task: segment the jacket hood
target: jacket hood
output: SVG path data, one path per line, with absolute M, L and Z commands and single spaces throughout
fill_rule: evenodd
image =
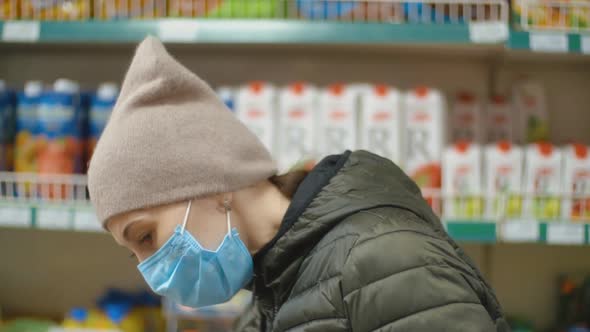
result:
M 437 218 L 421 195 L 420 189 L 399 167 L 389 160 L 365 151 L 356 151 L 328 157 L 321 161 L 304 180 L 299 187 L 292 200 L 277 236 L 255 256 L 256 274 L 262 277 L 265 285 L 282 294 L 290 288 L 295 280 L 299 267 L 306 256 L 313 248 L 334 226 L 347 217 L 360 211 L 380 207 L 389 206 L 407 209 L 421 217 L 434 223 Z

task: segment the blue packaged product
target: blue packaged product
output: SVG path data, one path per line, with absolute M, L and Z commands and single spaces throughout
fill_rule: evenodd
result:
M 18 172 L 37 172 L 37 157 L 38 143 L 37 139 L 39 127 L 38 124 L 38 111 L 39 105 L 43 91 L 43 86 L 41 82 L 37 81 L 30 81 L 25 84 L 24 90 L 17 94 L 16 121 L 16 135 L 14 159 L 14 169 Z
M 11 171 L 13 168 L 13 157 L 14 153 L 13 150 L 14 146 L 16 125 L 15 120 L 16 115 L 15 112 L 15 100 L 14 93 L 7 88 L 4 81 L 0 80 L 0 171 Z
M 219 97 L 229 109 L 233 112 L 234 112 L 235 101 L 234 98 L 235 98 L 233 89 L 229 87 L 220 87 L 217 89 L 217 93 Z
M 117 99 L 118 93 L 118 88 L 116 84 L 110 83 L 102 83 L 99 87 L 95 95 L 92 96 L 90 104 L 87 153 L 89 158 L 92 154 L 99 138 L 103 131 L 107 123 Z
M 312 19 L 328 19 L 341 18 L 349 16 L 361 5 L 361 1 L 345 1 L 323 0 L 297 0 L 297 7 L 301 16 Z

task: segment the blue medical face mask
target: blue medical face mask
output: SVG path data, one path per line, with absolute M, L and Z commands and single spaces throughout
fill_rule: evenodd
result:
M 138 265 L 139 270 L 148 284 L 155 293 L 167 297 L 177 303 L 191 307 L 202 307 L 222 303 L 227 301 L 249 282 L 253 275 L 253 260 L 245 245 L 240 239 L 236 229 L 231 229 L 230 208 L 226 205 L 226 213 L 228 232 L 223 241 L 216 251 L 211 251 L 203 248 L 193 236 L 185 229 L 191 207 L 191 202 L 189 202 L 182 226 L 177 226 L 173 235 L 157 252 Z

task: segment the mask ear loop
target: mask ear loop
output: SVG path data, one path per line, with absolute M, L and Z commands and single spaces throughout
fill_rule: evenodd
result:
M 228 229 L 228 233 L 230 237 L 232 236 L 231 227 L 231 207 L 228 201 L 224 201 L 224 205 L 226 212 L 226 220 Z
M 189 200 L 189 201 L 185 214 L 183 221 L 182 228 L 180 234 L 183 234 L 185 230 L 189 215 L 191 209 L 192 201 L 193 200 Z

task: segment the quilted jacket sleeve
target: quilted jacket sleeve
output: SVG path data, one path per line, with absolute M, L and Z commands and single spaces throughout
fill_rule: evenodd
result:
M 359 239 L 351 250 L 342 274 L 342 295 L 352 331 L 356 332 L 367 331 L 466 331 L 470 332 L 497 331 L 497 327 L 484 305 L 486 288 L 471 267 L 458 257 L 451 244 L 434 234 L 414 226 L 405 227 L 401 221 L 401 226 L 397 226 L 388 231 L 378 230 L 372 235 Z M 376 214 L 371 217 L 370 213 L 365 213 L 364 218 L 384 218 Z

